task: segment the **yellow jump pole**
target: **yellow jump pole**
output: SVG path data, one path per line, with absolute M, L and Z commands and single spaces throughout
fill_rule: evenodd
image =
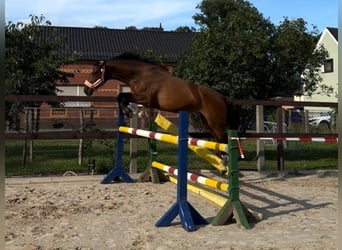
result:
M 206 190 L 190 183 L 188 183 L 187 186 L 188 190 L 189 190 L 207 199 L 217 205 L 221 207 L 223 207 L 226 202 L 228 199 L 222 195 L 219 194 L 212 191 Z M 167 176 L 172 183 L 177 184 L 177 178 L 174 177 L 170 175 Z
M 216 189 L 226 192 L 227 192 L 228 188 L 228 184 L 226 183 L 217 181 L 213 179 L 187 172 L 187 180 L 190 181 L 197 183 Z M 178 169 L 161 163 L 153 160 L 152 165 L 153 167 L 163 171 L 167 172 L 176 176 L 178 176 Z
M 125 133 L 136 135 L 147 138 L 151 138 L 157 140 L 166 142 L 174 144 L 178 144 L 178 136 L 174 136 L 169 134 L 162 133 L 158 133 L 151 131 L 133 128 L 122 126 L 120 126 L 119 129 L 120 132 Z M 194 145 L 202 147 L 209 149 L 223 151 L 221 152 L 226 152 L 227 148 L 228 148 L 227 144 L 219 143 L 213 141 L 209 141 L 192 138 L 188 138 L 188 144 L 190 145 Z
M 217 156 L 210 151 L 205 148 L 193 145 L 189 145 L 189 149 L 190 149 L 199 156 L 204 159 L 215 168 L 220 171 L 221 175 L 228 171 L 227 170 L 226 168 L 222 163 L 222 159 Z M 166 118 L 160 114 L 158 113 L 155 119 L 156 124 L 167 132 L 173 135 L 177 136 L 178 134 L 178 127 Z

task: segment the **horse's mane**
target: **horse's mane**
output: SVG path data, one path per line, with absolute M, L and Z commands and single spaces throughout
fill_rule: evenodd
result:
M 118 56 L 113 58 L 112 60 L 117 60 L 115 59 L 124 60 L 134 60 L 138 61 L 155 65 L 158 65 L 164 67 L 162 64 L 154 60 L 154 59 L 143 57 L 141 55 L 134 53 L 128 52 L 126 52 Z

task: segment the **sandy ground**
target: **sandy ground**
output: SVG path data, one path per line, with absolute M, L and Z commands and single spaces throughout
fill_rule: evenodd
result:
M 242 229 L 235 223 L 222 226 L 199 226 L 196 231 L 188 232 L 183 229 L 177 217 L 169 227 L 156 227 L 155 224 L 176 201 L 176 186 L 171 183 L 158 184 L 146 183 L 115 183 L 107 185 L 99 184 L 103 176 L 19 178 L 6 178 L 5 203 L 6 249 L 165 249 L 309 249 L 337 249 L 337 172 L 325 172 L 277 178 L 247 171 L 241 179 L 241 200 L 249 208 L 263 215 L 263 220 L 251 225 L 251 230 Z M 210 222 L 221 208 L 198 195 L 188 192 L 189 201 L 201 215 Z

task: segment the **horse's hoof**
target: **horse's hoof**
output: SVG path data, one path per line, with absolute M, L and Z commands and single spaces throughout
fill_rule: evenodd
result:
M 227 170 L 221 170 L 220 173 L 222 176 L 226 176 L 227 172 Z
M 132 113 L 128 110 L 126 110 L 123 112 L 126 117 L 131 118 L 132 117 Z

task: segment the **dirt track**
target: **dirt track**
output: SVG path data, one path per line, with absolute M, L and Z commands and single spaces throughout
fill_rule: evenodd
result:
M 337 182 L 336 171 L 310 175 L 290 176 L 283 179 L 262 176 L 257 173 L 244 173 L 241 185 L 241 199 L 248 208 L 262 214 L 263 220 L 253 225 L 251 230 L 240 229 L 236 224 L 215 227 L 210 225 L 198 227 L 195 232 L 186 232 L 179 223 L 178 216 L 171 226 L 159 229 L 154 225 L 176 200 L 176 186 L 170 183 L 161 184 L 143 183 L 126 184 L 118 183 L 107 185 L 100 185 L 101 176 L 38 178 L 14 178 L 6 179 L 5 206 L 6 249 L 197 249 L 333 249 L 337 249 Z M 191 204 L 209 221 L 217 214 L 219 207 L 189 191 L 188 197 Z

